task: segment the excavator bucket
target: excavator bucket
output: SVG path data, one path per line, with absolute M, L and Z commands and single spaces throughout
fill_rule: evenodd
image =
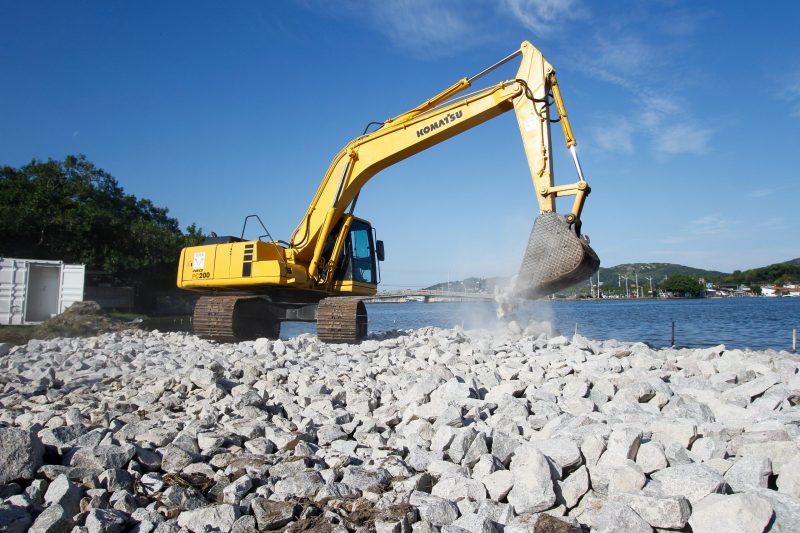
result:
M 585 238 L 578 235 L 573 227 L 567 223 L 563 216 L 556 213 L 547 213 L 539 216 L 535 221 L 515 286 L 515 294 L 521 298 L 532 300 L 557 292 L 589 278 L 599 270 L 600 260 Z

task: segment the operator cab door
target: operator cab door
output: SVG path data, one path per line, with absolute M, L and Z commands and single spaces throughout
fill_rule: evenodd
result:
M 368 222 L 358 219 L 354 219 L 344 245 L 342 256 L 334 275 L 334 281 L 351 281 L 355 287 L 358 284 L 368 284 L 376 287 L 378 281 L 378 276 L 375 246 L 372 228 Z

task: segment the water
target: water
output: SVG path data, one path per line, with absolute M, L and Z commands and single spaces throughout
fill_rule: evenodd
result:
M 576 322 L 579 333 L 591 338 L 646 342 L 657 347 L 671 346 L 671 322 L 675 321 L 675 338 L 677 346 L 702 347 L 724 344 L 730 348 L 791 350 L 791 328 L 800 328 L 800 298 L 732 298 L 728 299 L 667 300 L 611 300 L 534 302 L 525 304 L 519 313 L 521 318 L 550 321 L 558 331 L 566 335 L 574 334 Z M 470 329 L 495 327 L 496 321 L 494 303 L 401 303 L 367 305 L 371 332 L 432 326 L 451 328 L 457 325 Z M 315 330 L 314 324 L 300 323 L 283 323 L 281 333 L 284 338 Z

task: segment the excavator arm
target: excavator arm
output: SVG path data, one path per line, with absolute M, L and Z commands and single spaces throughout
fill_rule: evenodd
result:
M 301 222 L 293 233 L 287 253 L 294 262 L 308 265 L 308 280 L 317 286 L 329 286 L 334 268 L 360 191 L 375 174 L 392 165 L 494 118 L 513 109 L 517 118 L 540 212 L 520 272 L 517 291 L 522 297 L 535 298 L 587 278 L 599 267 L 599 260 L 580 234 L 580 218 L 583 205 L 590 189 L 583 177 L 575 148 L 576 144 L 555 76 L 555 70 L 535 47 L 526 41 L 519 50 L 471 78 L 465 78 L 413 109 L 386 121 L 378 130 L 355 138 L 337 154 L 326 173 Z M 552 167 L 552 154 L 550 134 L 551 103 L 555 104 L 556 112 L 564 133 L 566 144 L 574 158 L 579 180 L 571 184 L 555 186 Z M 470 93 L 455 97 L 472 86 L 472 82 L 517 57 L 522 57 L 516 78 Z M 556 214 L 555 199 L 561 196 L 575 196 L 571 212 L 562 219 Z M 334 254 L 324 257 L 325 245 L 336 227 Z

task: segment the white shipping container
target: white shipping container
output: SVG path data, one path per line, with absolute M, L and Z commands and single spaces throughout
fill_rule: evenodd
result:
M 62 312 L 73 303 L 83 300 L 85 272 L 85 265 L 69 265 L 59 261 L 6 258 L 0 258 L 0 324 L 6 325 L 17 324 L 33 324 L 42 322 Z

